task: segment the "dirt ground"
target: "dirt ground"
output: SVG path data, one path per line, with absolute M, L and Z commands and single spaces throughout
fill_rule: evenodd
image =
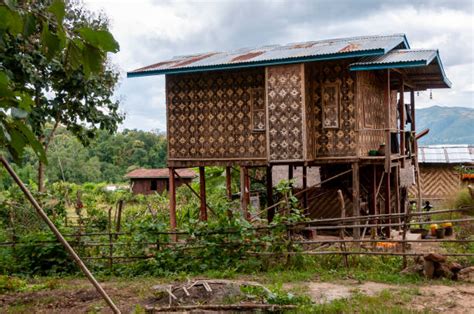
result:
M 319 304 L 331 302 L 338 299 L 349 298 L 357 293 L 372 296 L 387 290 L 392 292 L 412 288 L 417 291 L 409 303 L 409 309 L 438 313 L 474 313 L 474 284 L 466 284 L 442 285 L 435 282 L 431 285 L 399 285 L 370 282 L 360 283 L 356 281 L 346 280 L 335 282 L 328 282 L 308 281 L 284 284 L 283 289 L 290 291 L 296 291 L 308 295 L 314 302 Z M 109 311 L 97 293 L 90 286 L 87 281 L 78 279 L 62 280 L 58 286 L 50 290 L 6 294 L 0 295 L 0 313 L 108 313 Z M 128 281 L 110 281 L 105 283 L 104 287 L 124 313 L 142 312 L 146 305 L 157 305 L 157 296 L 152 287 L 160 283 L 152 279 L 136 279 Z

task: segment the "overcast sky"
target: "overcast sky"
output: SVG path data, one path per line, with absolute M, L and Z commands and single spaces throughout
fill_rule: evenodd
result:
M 429 96 L 429 92 L 422 92 L 417 99 L 418 108 L 436 105 L 445 106 L 462 106 L 474 108 L 474 1 L 470 0 L 436 0 L 416 1 L 406 0 L 384 1 L 380 0 L 280 1 L 261 1 L 253 0 L 227 1 L 223 0 L 205 1 L 131 0 L 127 1 L 111 0 L 86 0 L 86 4 L 92 11 L 104 11 L 110 19 L 112 32 L 120 44 L 120 52 L 112 58 L 123 75 L 117 93 L 126 116 L 123 128 L 133 128 L 145 130 L 166 129 L 164 86 L 164 76 L 157 76 L 127 79 L 125 72 L 179 55 L 211 51 L 224 51 L 238 48 L 272 44 L 281 44 L 341 37 L 383 34 L 405 33 L 412 48 L 423 48 L 438 49 L 448 77 L 454 85 L 450 90 L 433 90 L 433 100 Z

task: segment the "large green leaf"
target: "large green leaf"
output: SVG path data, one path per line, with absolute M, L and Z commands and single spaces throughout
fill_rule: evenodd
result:
M 53 0 L 53 1 L 50 6 L 49 5 L 48 11 L 54 14 L 57 20 L 58 24 L 62 24 L 65 14 L 65 3 L 61 0 Z
M 113 52 L 115 53 L 119 51 L 119 45 L 110 32 L 103 30 L 96 30 L 89 28 L 85 27 L 78 30 L 80 35 L 86 42 L 95 47 L 103 50 L 107 52 Z
M 66 50 L 66 65 L 74 70 L 80 67 L 80 66 L 83 62 L 82 50 L 81 49 L 76 40 L 71 40 L 73 41 L 69 41 Z
M 8 7 L 4 5 L 0 5 L 0 30 L 7 30 L 13 35 L 15 35 L 21 32 L 23 28 L 23 22 L 21 17 L 17 12 L 12 10 Z
M 0 72 L 0 98 L 3 98 L 2 101 L 5 101 L 5 98 L 10 98 L 14 96 L 14 94 L 9 85 L 10 80 L 8 76 L 5 72 L 1 71 Z
M 101 71 L 102 67 L 103 55 L 100 50 L 93 46 L 89 45 L 84 46 L 82 58 L 83 56 L 83 61 L 84 71 L 87 77 L 91 72 L 92 72 L 96 73 Z
M 42 43 L 43 45 L 43 49 L 45 54 L 48 59 L 52 59 L 56 53 L 60 50 L 61 41 L 59 37 L 55 34 L 51 32 L 47 23 L 43 23 L 41 38 Z
M 22 132 L 22 134 L 26 137 L 28 145 L 30 145 L 33 149 L 38 157 L 42 162 L 47 163 L 47 160 L 46 153 L 43 146 L 38 140 L 32 131 L 20 120 L 15 120 L 15 124 L 18 129 Z

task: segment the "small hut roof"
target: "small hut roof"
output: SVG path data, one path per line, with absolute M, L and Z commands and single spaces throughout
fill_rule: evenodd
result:
M 469 164 L 474 163 L 474 145 L 462 144 L 457 144 L 449 145 L 446 144 L 442 145 L 436 145 L 418 146 L 418 154 L 419 162 L 424 164 L 431 163 L 464 163 Z
M 131 179 L 150 179 L 165 178 L 169 178 L 169 168 L 151 169 L 147 169 L 141 168 L 131 171 L 124 176 Z M 176 169 L 177 174 L 182 178 L 196 178 L 196 173 L 191 169 L 183 168 L 185 169 Z

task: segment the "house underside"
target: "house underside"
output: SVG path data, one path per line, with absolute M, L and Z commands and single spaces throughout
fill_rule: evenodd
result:
M 182 167 L 200 167 L 201 187 L 201 219 L 207 218 L 206 207 L 204 173 L 206 166 L 225 166 L 229 175 L 231 167 L 240 167 L 242 211 L 249 217 L 248 208 L 250 193 L 249 168 L 266 167 L 268 205 L 272 205 L 272 166 L 287 165 L 290 180 L 295 169 L 301 168 L 303 176 L 302 205 L 312 217 L 337 215 L 336 206 L 324 201 L 323 192 L 329 195 L 337 190 L 342 190 L 351 206 L 351 215 L 399 212 L 405 210 L 407 190 L 414 182 L 417 165 L 416 151 L 415 92 L 432 88 L 448 88 L 450 84 L 446 77 L 437 50 L 411 50 L 404 35 L 359 37 L 258 48 L 227 53 L 210 53 L 176 58 L 127 73 L 129 77 L 166 74 L 168 165 L 170 172 Z M 307 185 L 307 167 L 320 167 L 321 185 L 311 188 Z M 175 211 L 174 184 L 170 181 L 171 211 Z M 268 220 L 272 219 L 275 208 L 268 210 Z

